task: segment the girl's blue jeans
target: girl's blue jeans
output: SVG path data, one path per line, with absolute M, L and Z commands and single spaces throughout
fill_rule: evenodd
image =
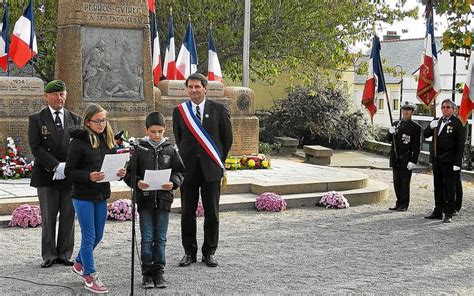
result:
M 81 230 L 81 244 L 79 252 L 75 260 L 83 265 L 84 275 L 89 275 L 92 273 L 96 272 L 95 267 L 93 253 L 94 249 L 102 239 L 107 216 L 107 204 L 106 200 L 98 201 L 77 200 L 79 199 L 72 199 Z

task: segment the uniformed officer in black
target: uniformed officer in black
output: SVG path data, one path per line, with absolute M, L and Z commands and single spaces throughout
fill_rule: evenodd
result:
M 461 170 L 455 172 L 456 183 L 455 188 L 455 212 L 454 216 L 456 216 L 459 211 L 460 213 L 461 207 L 462 209 L 463 192 L 462 181 Z M 466 140 L 466 132 L 467 126 L 463 126 L 463 136 L 464 134 L 463 142 L 465 146 Z M 458 115 L 459 109 L 456 105 L 454 111 L 454 116 L 459 117 Z
M 390 166 L 392 167 L 394 188 L 397 200 L 395 206 L 388 209 L 398 211 L 407 211 L 410 200 L 410 183 L 412 175 L 412 171 L 417 162 L 420 150 L 421 136 L 421 127 L 411 119 L 416 107 L 413 103 L 406 101 L 401 107 L 402 119 L 394 123 L 387 135 L 387 140 L 392 143 L 390 157 Z
M 462 158 L 464 143 L 464 130 L 461 122 L 457 117 L 453 115 L 455 104 L 451 100 L 447 99 L 442 102 L 441 109 L 443 117 L 433 120 L 424 132 L 424 137 L 428 138 L 433 136 L 435 131 L 437 132 L 436 147 L 436 156 L 432 145 L 430 156 L 433 166 L 435 202 L 435 207 L 433 211 L 430 215 L 425 217 L 427 219 L 443 219 L 443 212 L 445 216 L 443 222 L 448 223 L 452 221 L 452 217 L 455 211 L 455 195 L 456 173 L 461 170 Z

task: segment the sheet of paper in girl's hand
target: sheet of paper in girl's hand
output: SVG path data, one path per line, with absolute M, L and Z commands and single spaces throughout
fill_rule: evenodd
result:
M 145 190 L 145 191 L 156 190 L 162 190 L 162 185 L 170 181 L 171 171 L 171 169 L 165 169 L 163 170 L 145 170 L 144 180 L 143 181 L 150 185 L 150 187 L 146 189 Z
M 121 168 L 125 168 L 126 163 L 129 159 L 130 155 L 130 153 L 124 153 L 122 154 L 106 154 L 103 161 L 102 166 L 100 171 L 104 173 L 105 173 L 105 178 L 102 180 L 97 182 L 103 182 L 116 181 L 120 179 L 120 177 L 116 175 Z

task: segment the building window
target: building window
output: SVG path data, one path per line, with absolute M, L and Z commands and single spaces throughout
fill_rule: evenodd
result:
M 390 94 L 391 101 L 392 103 L 392 107 L 394 111 L 395 111 L 399 110 L 400 106 L 400 104 L 399 91 L 392 91 Z
M 384 100 L 383 98 L 379 98 L 378 101 L 378 109 L 380 110 L 384 110 Z

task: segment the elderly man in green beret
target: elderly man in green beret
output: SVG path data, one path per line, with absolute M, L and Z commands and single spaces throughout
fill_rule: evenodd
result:
M 29 116 L 28 131 L 28 140 L 34 159 L 34 163 L 30 186 L 36 187 L 41 210 L 42 222 L 42 234 L 41 253 L 43 260 L 41 267 L 46 269 L 56 263 L 60 263 L 69 266 L 74 265 L 70 259 L 73 251 L 74 239 L 74 218 L 75 214 L 71 198 L 71 183 L 65 178 L 64 171 L 65 163 L 69 146 L 69 135 L 68 130 L 73 127 L 81 125 L 82 118 L 78 115 L 65 109 L 64 106 L 67 94 L 65 82 L 59 80 L 53 80 L 44 87 L 44 98 L 48 106 L 40 111 Z M 56 236 L 56 223 L 59 212 L 59 228 Z

